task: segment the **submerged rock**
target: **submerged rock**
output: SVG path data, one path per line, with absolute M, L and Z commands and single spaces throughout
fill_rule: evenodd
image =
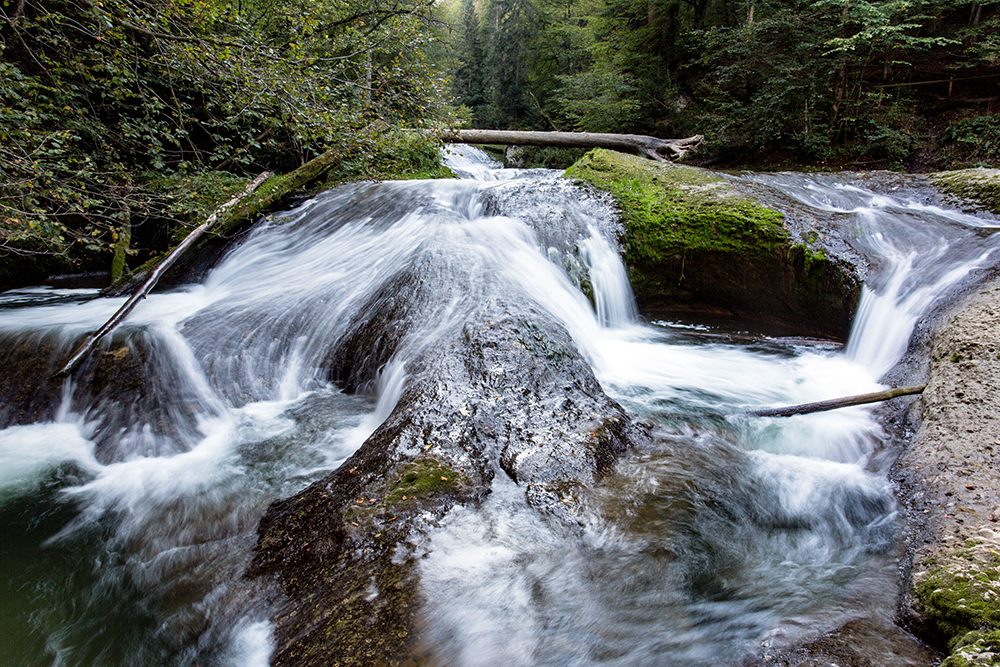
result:
M 442 334 L 420 344 L 427 345 L 407 368 L 410 379 L 394 410 L 369 439 L 337 471 L 291 498 L 274 503 L 260 524 L 257 549 L 249 576 L 277 579 L 284 595 L 277 608 L 275 665 L 367 665 L 403 663 L 420 652 L 417 616 L 421 603 L 419 559 L 428 534 L 452 506 L 476 504 L 488 495 L 494 475 L 507 475 L 524 488 L 528 502 L 539 511 L 573 527 L 576 521 L 571 493 L 574 486 L 594 484 L 642 434 L 619 405 L 606 396 L 565 329 L 537 307 L 492 298 L 470 312 Z M 411 344 L 417 313 L 431 306 L 417 277 L 400 277 L 362 309 L 351 334 L 330 357 L 330 373 L 355 390 L 373 384 L 376 370 L 403 346 Z M 389 298 L 400 281 L 408 287 L 399 298 Z
M 698 168 L 662 163 L 599 149 L 587 154 L 567 171 L 565 176 L 587 182 L 612 194 L 620 207 L 626 229 L 624 241 L 625 259 L 641 310 L 651 312 L 691 308 L 732 314 L 742 319 L 786 326 L 802 333 L 825 335 L 846 340 L 862 285 L 849 265 L 806 243 L 796 243 L 785 226 L 783 214 L 759 203 L 756 199 L 740 193 L 722 177 Z
M 186 443 L 198 441 L 198 411 L 193 402 L 165 402 L 160 399 L 183 384 L 182 375 L 174 366 L 154 363 L 160 342 L 147 332 L 137 334 L 120 332 L 113 335 L 83 361 L 71 380 L 57 378 L 54 374 L 82 341 L 53 334 L 28 333 L 0 335 L 0 428 L 55 420 L 60 412 L 77 412 L 88 425 L 88 438 L 95 442 L 95 457 L 103 464 L 138 456 L 159 456 L 186 450 Z
M 834 665 L 848 667 L 925 667 L 936 664 L 941 659 L 937 653 L 905 631 L 889 623 L 868 618 L 850 620 L 835 630 L 796 648 L 776 651 L 764 650 L 758 661 L 749 663 L 763 667 L 830 667 Z

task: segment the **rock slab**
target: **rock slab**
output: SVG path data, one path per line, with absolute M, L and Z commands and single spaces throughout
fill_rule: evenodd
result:
M 958 305 L 934 335 L 930 367 L 930 379 L 922 397 L 922 422 L 911 446 L 897 463 L 897 476 L 910 491 L 904 499 L 915 516 L 926 520 L 914 557 L 904 608 L 912 624 L 952 652 L 943 664 L 947 667 L 996 664 L 1000 661 L 1000 524 L 1000 415 L 996 412 L 1000 391 L 1000 281 L 986 284 Z

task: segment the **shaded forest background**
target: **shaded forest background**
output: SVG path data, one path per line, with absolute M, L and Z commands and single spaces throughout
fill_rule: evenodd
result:
M 453 78 L 453 93 L 470 111 L 475 126 L 644 133 L 668 138 L 705 134 L 708 161 L 738 166 L 813 165 L 865 168 L 874 166 L 913 170 L 1000 161 L 1000 8 L 1000 2 L 968 2 L 947 0 L 567 0 L 460 0 L 450 19 L 457 27 L 459 63 Z
M 729 166 L 931 169 L 998 164 L 1000 147 L 1000 1 L 929 0 L 265 0 L 3 0 L 0 10 L 0 285 L 30 284 L 55 271 L 99 270 L 132 268 L 178 239 L 260 170 L 288 171 L 331 147 L 342 157 L 333 179 L 370 178 L 433 170 L 438 146 L 406 128 L 470 127 L 634 132 L 669 138 L 701 133 L 708 138 L 699 162 Z M 557 165 L 572 156 L 558 150 L 535 152 L 536 161 Z

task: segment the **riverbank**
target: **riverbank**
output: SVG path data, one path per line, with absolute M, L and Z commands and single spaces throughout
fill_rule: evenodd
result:
M 949 667 L 994 664 L 1000 647 L 1000 477 L 996 473 L 1000 460 L 1000 421 L 996 408 L 1000 390 L 1000 280 L 986 283 L 955 306 L 933 336 L 929 381 L 921 401 L 922 422 L 915 438 L 896 464 L 896 475 L 906 490 L 902 498 L 912 516 L 924 521 L 912 535 L 913 563 L 905 592 L 904 614 L 911 625 L 952 652 L 942 665 Z

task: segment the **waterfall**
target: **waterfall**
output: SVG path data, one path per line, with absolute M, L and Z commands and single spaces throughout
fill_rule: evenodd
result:
M 200 283 L 150 295 L 96 354 L 90 375 L 50 386 L 35 376 L 8 381 L 0 420 L 0 518 L 5 528 L 0 626 L 11 660 L 22 665 L 264 665 L 273 647 L 269 603 L 244 580 L 259 521 L 270 502 L 291 495 L 339 467 L 396 408 L 419 369 L 420 351 L 460 331 L 474 310 L 490 300 L 542 310 L 563 326 L 609 396 L 655 425 L 655 445 L 629 457 L 597 488 L 575 490 L 583 523 L 573 532 L 528 507 L 522 488 L 500 473 L 482 507 L 458 507 L 421 543 L 422 621 L 427 648 L 441 664 L 735 664 L 762 640 L 825 629 L 864 608 L 892 616 L 897 568 L 892 549 L 898 518 L 890 484 L 868 465 L 885 436 L 864 407 L 786 420 L 729 418 L 748 407 L 802 402 L 870 391 L 903 351 L 914 323 L 943 293 L 993 257 L 987 221 L 896 197 L 881 196 L 830 177 L 771 175 L 758 177 L 810 206 L 850 213 L 858 244 L 884 264 L 866 291 L 846 355 L 831 345 L 757 336 L 702 336 L 691 324 L 641 321 L 619 254 L 620 227 L 610 205 L 548 170 L 504 170 L 475 148 L 451 147 L 446 160 L 460 180 L 347 184 L 262 221 Z M 15 363 L 47 377 L 84 333 L 98 327 L 123 301 L 87 291 L 34 288 L 0 294 L 0 334 Z M 377 368 L 334 372 L 341 343 L 359 337 L 359 313 L 420 301 L 420 311 L 369 340 L 386 354 Z M 125 380 L 101 384 L 102 363 L 129 370 Z

